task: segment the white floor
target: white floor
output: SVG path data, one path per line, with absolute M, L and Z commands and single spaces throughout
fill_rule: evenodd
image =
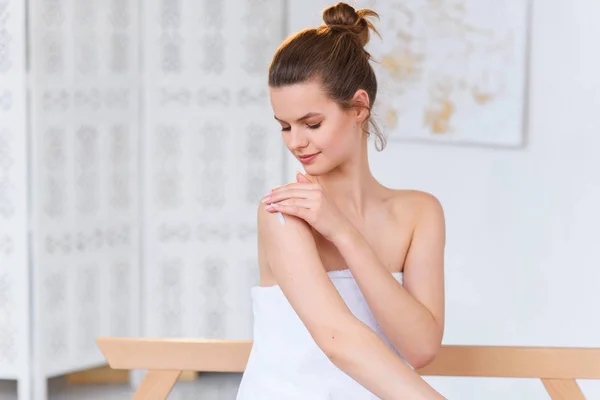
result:
M 194 382 L 181 382 L 176 385 L 168 400 L 234 400 L 241 376 L 240 374 L 203 374 Z M 131 399 L 134 390 L 125 385 L 67 385 L 62 378 L 56 378 L 49 381 L 49 400 L 118 400 Z M 0 400 L 17 400 L 16 381 L 0 381 Z

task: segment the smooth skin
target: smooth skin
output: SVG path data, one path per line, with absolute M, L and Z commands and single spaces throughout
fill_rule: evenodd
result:
M 306 83 L 270 89 L 270 96 L 276 119 L 281 123 L 284 143 L 295 156 L 319 153 L 312 163 L 305 165 L 306 174 L 298 173 L 295 182 L 273 189 L 262 198 L 258 211 L 258 246 L 262 286 L 278 285 L 318 345 L 335 365 L 381 399 L 444 399 L 387 346 L 380 337 L 351 313 L 327 275 L 327 271 L 349 268 L 377 321 L 390 342 L 413 367 L 420 368 L 432 361 L 440 349 L 444 327 L 444 272 L 445 223 L 442 207 L 436 198 L 424 192 L 389 189 L 378 183 L 369 171 L 367 137 L 364 131 L 369 101 L 366 91 L 358 90 L 353 98 L 356 106 L 346 111 L 327 97 L 317 80 Z M 404 285 L 399 284 L 391 272 L 404 272 Z M 284 214 L 285 224 L 281 224 L 276 212 Z

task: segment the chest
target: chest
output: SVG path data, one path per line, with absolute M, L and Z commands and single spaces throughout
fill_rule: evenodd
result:
M 392 224 L 386 225 L 360 227 L 359 230 L 379 259 L 390 272 L 402 272 L 406 255 L 409 249 L 412 232 L 410 229 Z M 345 269 L 349 267 L 337 248 L 329 241 L 316 232 L 313 232 L 318 251 L 322 262 L 327 271 Z

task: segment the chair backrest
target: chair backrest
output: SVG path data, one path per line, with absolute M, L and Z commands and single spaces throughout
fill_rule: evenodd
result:
M 531 378 L 541 379 L 552 400 L 585 400 L 575 379 L 600 379 L 600 348 L 509 347 L 503 346 L 457 346 L 447 345 L 442 347 L 436 359 L 425 368 L 416 371 L 423 376 L 492 377 Z M 182 371 L 217 372 L 244 372 L 253 341 L 129 338 L 98 338 L 97 343 L 112 369 L 144 369 L 149 371 L 135 394 L 134 399 L 165 399 Z

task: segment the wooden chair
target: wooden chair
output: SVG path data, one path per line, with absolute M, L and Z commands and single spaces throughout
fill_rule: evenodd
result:
M 503 347 L 499 346 L 443 346 L 435 360 L 425 368 L 416 371 L 423 376 L 490 377 L 535 378 L 541 379 L 552 400 L 586 400 L 575 379 L 600 379 L 600 348 Z M 253 341 L 120 338 L 99 338 L 97 342 L 109 365 L 114 369 L 139 369 L 148 371 L 134 395 L 134 400 L 163 400 L 167 397 L 182 371 L 217 372 L 244 372 Z

